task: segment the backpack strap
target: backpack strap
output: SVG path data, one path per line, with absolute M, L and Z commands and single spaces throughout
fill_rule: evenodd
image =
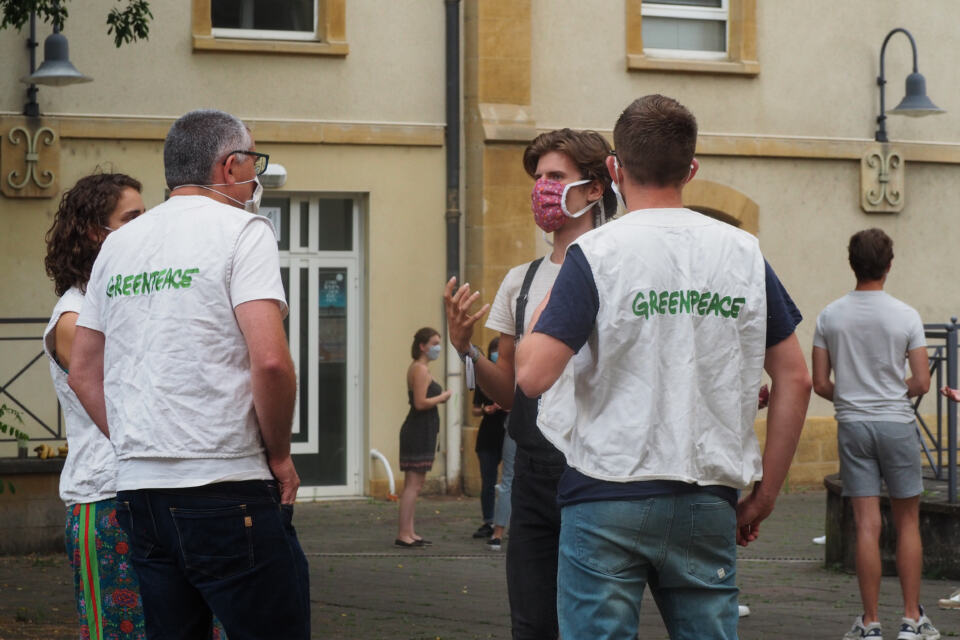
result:
M 524 325 L 525 311 L 528 299 L 529 290 L 536 272 L 545 257 L 541 257 L 531 262 L 527 270 L 516 302 L 515 325 L 515 341 L 519 341 L 524 332 Z

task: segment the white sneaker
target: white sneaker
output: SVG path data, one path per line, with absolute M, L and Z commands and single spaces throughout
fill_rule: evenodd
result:
M 941 636 L 940 632 L 933 626 L 930 620 L 924 613 L 922 605 L 920 608 L 920 617 L 917 621 L 904 617 L 901 622 L 900 631 L 897 636 L 897 640 L 938 640 Z
M 960 608 L 960 589 L 958 589 L 946 598 L 940 599 L 938 603 L 940 608 L 947 609 L 951 609 Z
M 750 616 L 751 612 L 749 607 L 745 605 L 738 605 L 739 618 Z
M 843 640 L 860 640 L 866 638 L 873 640 L 882 640 L 882 631 L 880 622 L 874 622 L 867 625 L 863 624 L 863 615 L 857 617 L 851 629 L 843 636 Z

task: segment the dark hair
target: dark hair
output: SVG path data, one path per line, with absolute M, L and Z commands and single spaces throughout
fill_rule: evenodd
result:
M 430 327 L 423 327 L 414 334 L 413 341 L 411 348 L 411 355 L 414 360 L 418 359 L 421 355 L 420 346 L 426 343 L 434 336 L 438 336 L 441 334 L 438 331 Z
M 493 353 L 498 351 L 500 337 L 498 336 L 492 339 L 489 343 L 487 353 L 488 356 Z
M 620 116 L 614 128 L 614 138 L 619 164 L 632 180 L 641 185 L 664 186 L 679 186 L 688 175 L 695 151 L 697 135 L 697 122 L 692 113 L 675 100 L 658 94 L 642 96 L 629 105 Z
M 604 163 L 611 150 L 610 144 L 603 136 L 592 130 L 575 130 L 564 128 L 540 134 L 525 148 L 523 156 L 523 166 L 529 176 L 534 177 L 540 158 L 551 151 L 557 151 L 565 154 L 576 165 L 583 179 L 600 181 L 603 191 L 603 205 L 608 219 L 613 217 L 617 209 L 617 199 L 611 187 L 611 179 Z
M 141 183 L 132 177 L 118 173 L 99 173 L 81 178 L 74 186 L 63 194 L 52 225 L 46 234 L 47 252 L 44 262 L 47 275 L 54 281 L 56 295 L 61 296 L 74 285 L 85 291 L 93 264 L 100 250 L 101 242 L 90 238 L 91 230 L 96 238 L 100 236 L 101 226 L 105 226 L 124 189 L 132 188 L 139 192 L 143 189 Z
M 894 256 L 892 239 L 883 231 L 877 228 L 870 228 L 856 233 L 851 236 L 848 247 L 849 263 L 855 274 L 858 281 L 873 281 L 882 279 Z

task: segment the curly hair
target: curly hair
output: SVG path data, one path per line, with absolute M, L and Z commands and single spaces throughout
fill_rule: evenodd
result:
M 143 190 L 141 183 L 132 177 L 118 173 L 101 173 L 84 177 L 63 194 L 52 225 L 46 234 L 47 252 L 44 262 L 47 275 L 54 281 L 56 295 L 61 296 L 74 285 L 85 291 L 93 264 L 100 250 L 101 242 L 91 239 L 90 234 L 99 237 L 99 231 L 107 222 L 125 188 L 132 188 L 139 192 Z

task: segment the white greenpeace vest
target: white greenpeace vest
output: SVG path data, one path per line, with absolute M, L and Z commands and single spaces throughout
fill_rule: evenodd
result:
M 178 196 L 169 199 L 108 236 L 92 272 L 83 313 L 78 324 L 102 331 L 106 335 L 104 358 L 104 386 L 108 424 L 118 460 L 147 459 L 233 459 L 263 453 L 252 397 L 248 348 L 236 320 L 230 294 L 231 270 L 239 236 L 247 225 L 268 224 L 266 219 L 201 196 Z
M 589 477 L 616 482 L 660 479 L 743 488 L 762 478 L 761 455 L 753 428 L 765 351 L 766 317 L 765 266 L 756 238 L 729 225 L 687 209 L 638 210 L 582 236 L 576 241 L 590 265 L 600 299 L 594 331 L 555 385 L 543 395 L 538 423 L 545 436 L 566 455 L 569 465 Z

